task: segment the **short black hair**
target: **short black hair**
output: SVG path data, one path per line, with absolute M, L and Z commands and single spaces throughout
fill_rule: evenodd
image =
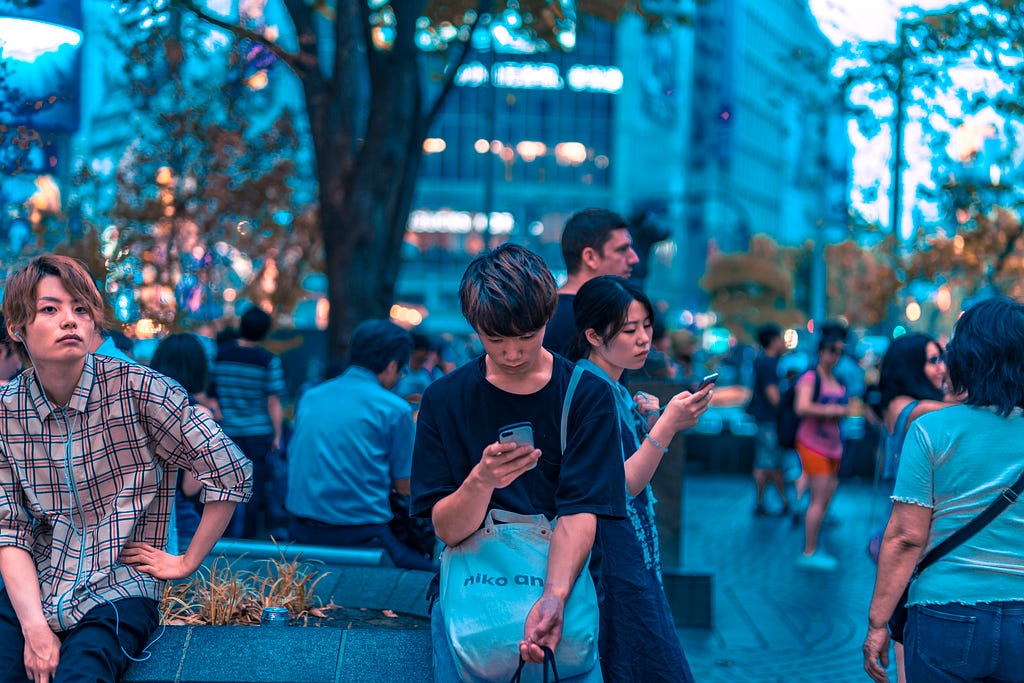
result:
M 762 348 L 766 348 L 777 338 L 782 336 L 781 328 L 776 323 L 766 323 L 757 329 L 757 336 L 759 344 Z
M 460 283 L 459 294 L 462 312 L 467 321 L 479 334 L 500 337 L 516 337 L 536 332 L 549 323 L 557 306 L 557 289 L 553 276 L 541 257 L 522 246 L 506 243 L 473 259 L 467 268 Z
M 350 364 L 368 369 L 375 374 L 379 374 L 394 360 L 401 369 L 408 362 L 413 348 L 413 338 L 406 330 L 391 321 L 380 319 L 370 319 L 358 324 L 352 335 L 350 345 Z
M 150 362 L 150 367 L 178 382 L 191 396 L 203 392 L 207 389 L 208 373 L 208 360 L 203 346 L 195 335 L 189 333 L 171 334 L 159 342 Z
M 628 224 L 622 216 L 606 209 L 590 208 L 576 213 L 565 223 L 561 238 L 561 247 L 567 273 L 574 274 L 578 272 L 582 264 L 582 253 L 587 248 L 592 248 L 600 252 L 611 237 L 611 232 L 618 229 L 628 229 Z
M 972 406 L 993 407 L 1000 416 L 1007 416 L 1016 407 L 1024 407 L 1024 306 L 1004 296 L 997 296 L 982 301 L 970 307 L 960 316 L 946 350 L 946 365 L 953 394 L 966 394 L 965 403 Z
M 826 348 L 837 342 L 847 343 L 848 331 L 846 326 L 841 323 L 833 321 L 825 322 L 821 327 L 821 336 L 817 347 L 819 353 Z
M 271 316 L 257 306 L 252 306 L 241 316 L 239 328 L 240 337 L 245 340 L 253 342 L 258 342 L 263 340 L 269 332 L 272 322 Z
M 593 328 L 606 344 L 621 332 L 627 321 L 629 308 L 634 301 L 640 302 L 644 307 L 652 325 L 655 317 L 653 306 L 640 287 L 633 282 L 619 276 L 605 275 L 589 280 L 581 286 L 573 300 L 574 318 L 577 331 L 569 350 L 569 359 L 575 361 L 588 356 L 592 347 L 586 336 L 586 331 Z
M 878 389 L 879 395 L 877 406 L 872 406 L 878 415 L 882 415 L 892 400 L 898 396 L 907 396 L 916 400 L 943 400 L 943 392 L 935 388 L 924 372 L 928 345 L 934 343 L 941 351 L 941 347 L 936 340 L 927 335 L 919 333 L 910 333 L 895 339 L 886 351 L 880 364 Z

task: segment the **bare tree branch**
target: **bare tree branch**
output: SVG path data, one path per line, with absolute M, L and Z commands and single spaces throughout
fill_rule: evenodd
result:
M 231 33 L 237 37 L 247 39 L 264 46 L 289 67 L 297 75 L 301 77 L 304 70 L 300 60 L 296 54 L 289 52 L 259 33 L 220 18 L 214 15 L 209 14 L 192 0 L 173 0 L 175 2 L 201 20 Z
M 425 116 L 424 125 L 424 130 L 429 130 L 454 86 L 455 80 L 471 49 L 473 37 L 485 12 L 485 7 L 492 4 L 489 0 L 483 0 L 480 4 L 474 20 L 469 29 L 469 35 L 457 60 L 451 64 L 445 76 L 439 93 Z

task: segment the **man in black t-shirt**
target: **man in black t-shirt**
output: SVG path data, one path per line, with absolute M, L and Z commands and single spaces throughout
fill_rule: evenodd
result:
M 565 451 L 560 442 L 562 404 L 574 366 L 541 346 L 545 328 L 556 306 L 555 282 L 540 257 L 518 245 L 507 244 L 474 259 L 465 272 L 460 289 L 463 314 L 479 335 L 485 354 L 432 383 L 424 392 L 418 416 L 412 468 L 412 515 L 432 518 L 438 539 L 450 546 L 458 545 L 480 528 L 488 511 L 496 508 L 522 514 L 542 514 L 558 521 L 552 534 L 543 594 L 526 617 L 520 654 L 527 662 L 543 662 L 542 646 L 556 650 L 560 639 L 565 602 L 580 571 L 585 571 L 599 516 L 620 519 L 626 515 L 624 470 L 613 395 L 604 380 L 584 372 L 570 404 Z M 441 604 L 432 609 L 435 681 L 458 680 L 441 621 Z M 498 443 L 498 433 L 504 426 L 526 421 L 532 425 L 534 445 Z M 600 666 L 590 673 L 570 680 L 601 681 Z
M 782 514 L 788 513 L 789 507 L 782 470 L 783 452 L 778 443 L 776 428 L 776 417 L 780 396 L 778 384 L 778 361 L 785 351 L 785 345 L 779 326 L 767 323 L 758 330 L 758 340 L 762 350 L 753 363 L 754 379 L 751 400 L 747 410 L 757 423 L 758 429 L 756 441 L 753 475 L 757 488 L 757 495 L 754 516 L 763 516 L 768 513 L 763 503 L 764 490 L 769 482 L 775 485 L 783 502 Z
M 576 292 L 585 282 L 602 275 L 615 275 L 628 278 L 634 266 L 639 260 L 632 246 L 632 240 L 625 219 L 618 214 L 604 209 L 591 208 L 575 213 L 565 224 L 561 238 L 561 246 L 567 272 L 567 281 L 559 290 L 556 310 L 544 334 L 544 347 L 565 357 L 569 356 L 569 347 L 576 335 L 573 302 Z

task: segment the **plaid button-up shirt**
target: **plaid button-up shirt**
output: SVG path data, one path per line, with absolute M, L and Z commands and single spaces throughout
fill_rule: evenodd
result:
M 90 354 L 86 359 L 83 375 L 65 408 L 51 406 L 30 369 L 0 390 L 0 546 L 17 546 L 31 553 L 38 571 L 44 613 L 53 631 L 71 629 L 89 610 L 105 602 L 130 597 L 161 598 L 162 582 L 118 561 L 125 542 L 139 541 L 165 548 L 178 467 L 192 470 L 203 484 L 202 501 L 246 501 L 251 494 L 252 465 L 212 419 L 191 408 L 186 392 L 176 383 L 146 367 Z

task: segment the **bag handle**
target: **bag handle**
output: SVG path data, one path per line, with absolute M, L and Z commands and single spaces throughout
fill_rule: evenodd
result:
M 567 433 L 569 413 L 572 399 L 580 379 L 584 371 L 582 367 L 576 365 L 573 370 L 563 401 L 560 426 L 560 440 L 562 453 L 564 454 L 567 442 Z
M 553 679 L 553 683 L 560 683 L 560 679 L 558 675 L 553 651 L 549 648 L 545 646 L 541 646 L 544 654 L 543 671 L 543 683 L 549 683 L 549 665 Z M 519 664 L 509 683 L 520 683 L 522 678 L 522 673 L 526 663 L 520 655 Z

